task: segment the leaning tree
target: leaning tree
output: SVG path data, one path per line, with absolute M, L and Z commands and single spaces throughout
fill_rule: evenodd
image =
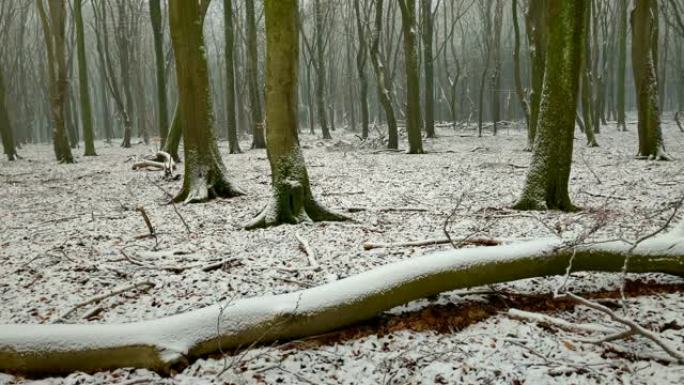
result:
M 343 215 L 333 212 L 319 204 L 313 197 L 303 155 L 299 143 L 297 130 L 299 42 L 297 15 L 297 0 L 265 0 L 266 29 L 266 85 L 265 89 L 266 111 L 266 135 L 267 151 L 272 173 L 272 200 L 255 219 L 248 224 L 247 228 L 251 229 L 276 225 L 283 223 L 299 223 L 305 221 L 337 221 L 346 219 Z
M 208 69 L 203 36 L 203 13 L 202 6 L 198 1 L 172 0 L 169 3 L 169 15 L 171 31 L 171 38 L 174 51 L 179 98 L 177 118 L 182 129 L 184 144 L 185 168 L 183 187 L 174 200 L 188 203 L 205 201 L 217 197 L 234 197 L 243 193 L 228 181 L 226 169 L 221 159 L 212 127 L 212 110 Z
M 545 75 L 537 129 L 531 164 L 521 198 L 513 207 L 524 210 L 547 209 L 557 209 L 565 211 L 575 210 L 568 193 L 568 185 L 571 168 L 575 123 L 575 110 L 572 106 L 577 105 L 580 72 L 582 61 L 584 39 L 586 31 L 584 18 L 588 7 L 588 0 L 567 1 L 563 0 L 549 0 L 548 5 L 548 20 L 554 21 L 549 27 L 549 33 L 546 57 Z
M 632 60 L 637 97 L 639 149 L 639 156 L 648 159 L 668 160 L 669 158 L 665 151 L 660 121 L 657 69 L 656 65 L 658 58 L 658 5 L 656 0 L 636 0 L 631 14 L 632 30 Z

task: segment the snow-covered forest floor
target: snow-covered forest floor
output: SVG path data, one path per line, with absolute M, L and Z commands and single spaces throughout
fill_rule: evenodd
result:
M 335 140 L 325 142 L 304 133 L 301 138 L 315 194 L 326 206 L 349 213 L 354 222 L 306 224 L 248 232 L 241 227 L 261 210 L 270 195 L 270 171 L 264 150 L 228 156 L 226 142 L 220 144 L 230 176 L 248 194 L 241 198 L 185 206 L 164 204 L 180 187 L 182 178 L 166 181 L 160 172 L 132 171 L 134 160 L 155 150 L 139 143 L 130 150 L 98 142 L 98 158 L 79 157 L 76 165 L 57 165 L 49 145 L 30 145 L 19 150 L 24 159 L 13 163 L 0 160 L 0 323 L 86 322 L 105 323 L 150 319 L 246 297 L 298 290 L 450 246 L 363 249 L 364 242 L 388 243 L 444 237 L 445 220 L 452 238 L 471 236 L 516 239 L 562 236 L 570 241 L 599 222 L 604 224 L 591 239 L 637 238 L 662 226 L 684 191 L 684 137 L 674 125 L 665 124 L 666 149 L 677 159 L 671 162 L 636 161 L 636 127 L 632 123 L 625 134 L 608 125 L 598 137 L 600 148 L 586 148 L 583 135 L 577 131 L 570 196 L 584 210 L 573 214 L 516 212 L 509 209 L 520 193 L 529 161 L 525 133 L 504 127 L 496 137 L 477 138 L 473 132 L 440 128 L 438 139 L 425 140 L 426 155 L 409 155 L 384 151 L 383 147 L 361 146 L 353 135 L 334 131 Z M 368 323 L 321 337 L 248 348 L 238 353 L 201 359 L 168 379 L 146 370 L 121 370 L 92 374 L 74 373 L 67 377 L 28 380 L 0 374 L 0 383 L 76 384 L 522 384 L 684 384 L 684 367 L 640 356 L 663 353 L 643 338 L 615 342 L 624 350 L 575 341 L 580 335 L 509 318 L 505 313 L 510 307 L 545 312 L 570 321 L 608 323 L 603 314 L 550 299 L 550 293 L 561 284 L 562 278 L 528 280 L 425 299 L 394 310 Z M 629 317 L 662 334 L 674 347 L 684 346 L 684 280 L 653 275 L 629 278 L 635 282 L 627 286 Z M 620 275 L 577 274 L 568 282 L 572 291 L 614 298 L 621 283 Z M 70 309 L 85 300 L 132 284 L 153 283 L 75 309 Z M 322 270 L 313 271 L 296 236 L 309 243 Z M 146 210 L 157 234 L 150 238 L 139 208 Z M 203 268 L 225 259 L 226 263 L 213 270 Z

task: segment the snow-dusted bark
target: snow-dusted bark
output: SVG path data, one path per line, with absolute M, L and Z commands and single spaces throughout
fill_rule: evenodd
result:
M 254 220 L 246 226 L 250 229 L 288 223 L 297 223 L 305 221 L 330 221 L 343 220 L 347 218 L 323 207 L 313 198 L 308 175 L 298 139 L 297 121 L 297 93 L 299 44 L 297 22 L 297 6 L 295 0 L 282 0 L 278 2 L 274 1 L 265 2 L 267 46 L 266 75 L 267 150 L 272 173 L 272 200 Z
M 572 257 L 572 271 L 622 272 L 626 255 L 630 257 L 627 270 L 634 273 L 657 272 L 684 276 L 684 224 L 673 231 L 644 241 L 635 247 L 630 243 L 619 241 L 582 245 L 571 247 L 556 239 L 539 240 L 507 245 L 445 251 L 394 263 L 332 283 L 292 293 L 243 299 L 159 319 L 125 324 L 95 325 L 52 324 L 48 325 L 0 325 L 0 370 L 33 374 L 104 370 L 120 367 L 139 367 L 164 372 L 175 366 L 182 366 L 189 360 L 214 352 L 248 346 L 252 344 L 315 335 L 368 319 L 383 311 L 413 300 L 450 290 L 537 277 L 565 274 Z
M 637 97 L 639 148 L 639 156 L 651 159 L 668 160 L 669 158 L 665 151 L 662 133 L 660 118 L 657 71 L 658 19 L 658 5 L 656 0 L 636 0 L 631 16 L 632 28 L 632 60 Z
M 179 104 L 176 119 L 182 130 L 184 142 L 185 172 L 182 190 L 173 200 L 181 202 L 200 202 L 217 197 L 234 197 L 243 193 L 228 181 L 225 167 L 221 159 L 212 128 L 211 96 L 209 90 L 209 77 L 202 32 L 203 12 L 199 4 L 195 2 L 172 1 L 169 5 L 169 13 L 172 41 L 175 53 L 177 81 L 179 89 Z
M 544 82 L 532 160 L 522 195 L 515 207 L 519 209 L 557 209 L 568 211 L 575 209 L 569 197 L 568 186 L 571 168 L 575 122 L 575 108 L 577 104 L 579 79 L 582 58 L 583 42 L 585 38 L 585 16 L 588 1 L 551 1 L 548 6 L 549 18 L 554 21 L 549 27 L 548 48 L 546 53 Z

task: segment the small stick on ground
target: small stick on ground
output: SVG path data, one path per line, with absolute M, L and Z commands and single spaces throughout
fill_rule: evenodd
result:
M 141 213 L 141 214 L 146 225 L 149 231 L 149 234 L 151 237 L 155 236 L 155 230 L 153 226 L 149 216 L 146 210 L 143 206 L 139 206 L 136 210 Z
M 319 270 L 320 266 L 315 257 L 313 250 L 310 246 L 308 242 L 304 239 L 295 231 L 295 236 L 299 243 L 300 248 L 306 255 L 310 265 L 313 270 Z
M 616 333 L 615 329 L 603 326 L 602 325 L 574 323 L 566 321 L 562 319 L 550 316 L 545 314 L 525 311 L 517 309 L 509 309 L 507 315 L 511 318 L 524 321 L 528 321 L 546 325 L 554 326 L 558 328 L 566 331 L 584 333 L 593 333 L 597 332 L 604 333 Z
M 476 238 L 456 239 L 452 240 L 447 238 L 438 238 L 436 239 L 432 239 L 394 243 L 377 243 L 367 242 L 363 244 L 364 250 L 369 250 L 379 248 L 416 247 L 431 246 L 456 243 L 462 246 L 467 245 L 490 246 L 495 246 L 503 244 L 503 241 L 490 238 Z
M 345 209 L 351 213 L 367 211 L 384 212 L 426 212 L 430 211 L 426 208 L 416 208 L 418 207 L 412 208 L 408 207 L 402 208 L 389 207 L 379 208 L 354 207 L 349 207 Z
M 111 292 L 92 297 L 86 300 L 75 305 L 53 322 L 54 323 L 58 323 L 63 322 L 67 318 L 73 313 L 79 309 L 87 305 L 92 304 L 134 289 L 144 287 L 146 290 L 155 286 L 154 282 L 146 281 L 118 288 L 111 291 Z

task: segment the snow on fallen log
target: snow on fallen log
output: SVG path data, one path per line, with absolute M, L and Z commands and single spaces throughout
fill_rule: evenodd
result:
M 390 264 L 338 281 L 296 292 L 243 299 L 159 319 L 121 324 L 102 324 L 0 325 L 0 371 L 31 374 L 60 373 L 103 370 L 124 367 L 148 368 L 160 372 L 167 372 L 170 368 L 184 365 L 189 360 L 217 351 L 249 346 L 253 344 L 316 335 L 371 318 L 381 312 L 413 300 L 451 290 L 530 278 L 565 274 L 569 259 L 573 257 L 573 271 L 622 272 L 625 255 L 630 255 L 629 271 L 635 273 L 658 272 L 684 276 L 684 225 L 672 232 L 645 240 L 637 245 L 621 241 L 591 244 L 569 247 L 556 238 L 496 246 L 444 251 Z

